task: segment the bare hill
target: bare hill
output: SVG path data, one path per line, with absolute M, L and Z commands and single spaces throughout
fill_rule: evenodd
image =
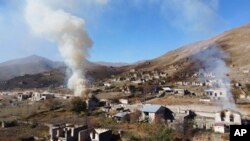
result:
M 66 84 L 67 78 L 67 68 L 65 67 L 58 67 L 60 68 L 55 68 L 45 72 L 33 74 L 28 74 L 21 76 L 15 77 L 9 80 L 4 81 L 0 81 L 0 90 L 24 89 L 39 88 L 54 87 L 58 87 Z M 86 65 L 86 71 L 85 69 L 87 79 L 91 82 L 95 80 L 101 79 L 109 77 L 114 74 L 117 74 L 118 72 L 114 67 L 110 67 L 104 66 L 89 62 L 87 62 Z
M 1 63 L 0 64 L 0 79 L 1 81 L 10 79 L 18 76 L 22 76 L 28 74 L 35 74 L 45 72 L 61 66 L 63 66 L 63 64 L 59 62 L 54 62 L 45 58 L 38 56 L 34 55 L 28 57 L 12 60 Z
M 246 69 L 250 69 L 250 58 L 248 54 L 250 51 L 250 24 L 249 24 L 225 32 L 215 37 L 211 38 L 207 40 L 201 41 L 187 45 L 175 50 L 171 51 L 160 57 L 155 59 L 151 60 L 138 64 L 127 67 L 122 67 L 123 70 L 126 71 L 129 69 L 146 70 L 160 69 L 163 70 L 171 70 L 173 67 L 177 73 L 182 68 L 189 69 L 193 68 L 190 65 L 194 62 L 184 63 L 194 55 L 207 48 L 211 46 L 208 46 L 215 43 L 217 44 L 228 54 L 229 58 L 228 62 L 227 63 L 228 67 L 231 67 L 231 72 L 229 73 L 235 73 L 236 70 L 239 71 Z

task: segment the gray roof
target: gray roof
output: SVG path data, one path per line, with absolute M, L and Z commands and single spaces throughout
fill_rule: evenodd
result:
M 126 115 L 130 113 L 127 112 L 120 112 L 122 113 L 118 113 L 113 116 L 116 117 L 121 117 L 121 118 L 126 116 Z
M 146 104 L 144 105 L 143 106 L 142 111 L 145 112 L 154 113 L 158 111 L 161 107 L 161 105 L 156 105 Z

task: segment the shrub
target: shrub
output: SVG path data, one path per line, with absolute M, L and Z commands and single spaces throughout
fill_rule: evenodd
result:
M 87 106 L 85 101 L 81 98 L 79 97 L 75 97 L 77 98 L 73 98 L 71 101 L 71 111 L 76 112 L 74 113 L 80 114 L 82 112 L 86 112 L 86 110 Z
M 137 136 L 135 136 L 137 135 L 131 132 L 126 132 L 124 135 L 125 138 L 130 141 L 140 141 L 140 138 Z
M 45 104 L 46 108 L 48 108 L 50 110 L 54 110 L 61 107 L 62 106 L 62 102 L 58 101 L 60 100 L 52 99 L 50 99 L 46 101 Z
M 173 130 L 169 128 L 165 127 L 161 128 L 156 132 L 156 133 L 152 135 L 148 138 L 147 137 L 146 141 L 169 141 L 173 140 Z

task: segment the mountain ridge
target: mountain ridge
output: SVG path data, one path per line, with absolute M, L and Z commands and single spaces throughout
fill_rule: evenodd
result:
M 189 58 L 203 50 L 209 48 L 211 44 L 215 44 L 219 45 L 222 50 L 230 56 L 226 63 L 229 69 L 228 75 L 232 81 L 234 80 L 243 84 L 250 82 L 250 79 L 248 79 L 248 74 L 242 74 L 242 70 L 246 69 L 250 70 L 250 58 L 247 52 L 250 52 L 250 23 L 237 28 L 223 32 L 223 33 L 209 39 L 189 44 L 181 47 L 175 50 L 169 52 L 155 59 L 145 61 L 138 63 L 125 66 L 117 67 L 108 66 L 102 65 L 96 63 L 88 62 L 86 64 L 87 68 L 86 72 L 90 79 L 103 78 L 109 77 L 112 75 L 118 75 L 122 73 L 126 73 L 130 71 L 128 70 L 134 69 L 137 71 L 151 71 L 155 69 L 161 70 L 167 72 L 169 76 L 175 78 L 175 76 L 183 76 L 185 73 L 196 70 L 200 66 L 196 66 L 196 62 L 188 61 L 186 60 L 190 60 Z M 179 80 L 184 80 L 183 78 Z
M 36 55 L 32 55 L 27 57 L 15 59 L 3 62 L 4 63 L 0 63 L 0 80 L 7 80 L 18 76 L 22 76 L 26 74 L 35 74 L 45 72 L 62 66 L 64 65 L 60 62 L 55 62 L 45 58 Z

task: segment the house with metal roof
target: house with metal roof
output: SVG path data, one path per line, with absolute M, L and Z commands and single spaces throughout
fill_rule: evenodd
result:
M 122 112 L 118 113 L 113 116 L 115 120 L 119 123 L 129 121 L 129 116 L 130 112 Z
M 156 121 L 158 119 L 162 120 L 161 119 L 165 120 L 167 118 L 166 115 L 169 115 L 170 111 L 168 114 L 167 111 L 168 111 L 167 108 L 160 105 L 144 104 L 141 110 L 141 114 L 140 121 L 142 121 L 152 123 Z

